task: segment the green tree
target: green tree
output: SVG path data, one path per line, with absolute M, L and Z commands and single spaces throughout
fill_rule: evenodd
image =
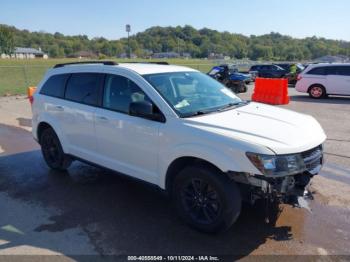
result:
M 13 33 L 10 28 L 6 26 L 0 25 L 0 54 L 4 53 L 5 54 L 9 55 L 13 53 L 14 49 L 14 37 Z

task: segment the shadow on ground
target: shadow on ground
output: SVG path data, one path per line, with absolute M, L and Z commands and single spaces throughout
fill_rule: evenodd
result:
M 290 98 L 291 101 L 298 102 L 318 103 L 321 104 L 350 104 L 350 97 L 344 97 L 330 96 L 326 99 L 314 99 L 307 96 L 297 95 L 291 95 Z
M 77 162 L 65 173 L 50 171 L 46 166 L 38 149 L 27 152 L 20 152 L 8 155 L 0 156 L 0 192 L 5 192 L 10 198 L 20 201 L 37 205 L 46 210 L 59 210 L 47 218 L 49 222 L 35 226 L 35 232 L 47 232 L 56 233 L 79 227 L 86 233 L 98 253 L 103 254 L 192 254 L 235 255 L 242 257 L 250 254 L 269 239 L 273 239 L 277 241 L 285 241 L 292 238 L 291 227 L 287 226 L 277 227 L 275 223 L 278 213 L 276 208 L 271 224 L 265 224 L 263 214 L 263 208 L 259 205 L 254 207 L 244 206 L 240 218 L 231 230 L 219 235 L 208 235 L 199 233 L 191 229 L 179 220 L 168 198 L 156 188 L 106 170 L 88 166 Z M 20 236 L 3 247 L 8 247 L 25 244 L 56 251 L 56 247 L 47 242 L 32 240 L 32 243 L 22 243 Z M 14 137 L 18 135 L 25 136 L 31 135 L 28 131 L 15 129 L 12 133 Z M 23 218 L 31 214 L 22 213 Z M 9 144 L 2 146 L 6 151 Z M 66 250 L 58 250 L 64 254 Z M 6 209 L 0 212 L 8 212 Z M 0 129 L 5 127 L 1 124 Z
M 28 127 L 32 127 L 32 123 L 31 119 L 27 118 L 24 118 L 21 117 L 17 118 L 17 120 L 20 126 Z

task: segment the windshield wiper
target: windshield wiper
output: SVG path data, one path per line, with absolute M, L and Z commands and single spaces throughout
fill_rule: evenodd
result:
M 189 114 L 187 114 L 183 116 L 184 118 L 196 116 L 203 115 L 214 112 L 212 111 L 195 111 L 197 112 L 192 112 Z
M 222 112 L 228 110 L 246 105 L 250 102 L 248 101 L 240 101 L 242 102 L 230 103 L 217 109 L 209 110 L 203 111 L 205 110 L 200 110 L 183 115 L 182 117 L 186 118 L 189 117 L 197 116 L 214 113 L 217 112 Z
M 220 112 L 236 108 L 240 106 L 243 106 L 249 103 L 248 101 L 240 101 L 242 102 L 230 103 L 216 110 Z

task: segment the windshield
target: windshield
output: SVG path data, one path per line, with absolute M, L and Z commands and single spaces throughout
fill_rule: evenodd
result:
M 231 90 L 227 88 L 217 81 L 202 73 L 196 72 L 174 72 L 170 73 L 167 73 L 144 75 L 144 77 L 162 96 L 177 113 L 181 117 L 186 117 L 213 112 L 236 105 L 241 104 L 242 100 L 235 95 Z
M 212 75 L 216 75 L 216 74 L 221 72 L 222 71 L 218 68 L 216 67 L 214 68 L 207 74 Z

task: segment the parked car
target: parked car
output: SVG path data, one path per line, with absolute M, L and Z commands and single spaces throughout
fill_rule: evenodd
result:
M 292 85 L 295 85 L 297 81 L 297 75 L 301 73 L 305 68 L 302 64 L 298 63 L 277 63 L 279 64 L 274 64 L 282 68 L 288 72 L 288 74 L 286 75 L 288 79 L 288 83 Z M 296 68 L 296 74 L 290 74 L 291 69 L 291 65 L 292 65 L 295 64 Z
M 257 75 L 257 77 L 268 78 L 286 78 L 289 73 L 289 71 L 285 70 L 282 68 L 276 65 L 270 64 L 266 64 L 262 65 L 255 65 L 250 68 L 249 73 Z
M 234 93 L 242 93 L 247 92 L 247 88 L 246 84 L 250 84 L 251 80 L 250 76 L 248 75 L 241 74 L 236 71 L 232 70 L 228 65 L 221 65 L 219 66 L 214 66 L 208 73 L 209 76 L 217 80 L 222 83 L 227 87 L 231 89 Z
M 325 98 L 329 95 L 350 95 L 350 64 L 310 64 L 303 72 L 298 75 L 298 80 L 296 86 L 296 90 L 300 92 L 307 93 L 313 98 L 319 99 L 321 98 Z
M 290 67 L 293 63 L 278 63 L 274 64 L 276 65 L 289 72 L 290 72 Z M 294 63 L 296 65 L 297 69 L 297 73 L 303 72 L 302 71 L 306 68 L 300 63 Z
M 212 78 L 191 68 L 177 66 L 135 63 L 115 64 L 111 62 L 87 62 L 90 64 L 60 64 L 47 72 L 33 97 L 33 136 L 40 144 L 43 156 L 48 166 L 55 170 L 66 170 L 75 159 L 106 168 L 155 185 L 170 194 L 181 217 L 191 226 L 205 232 L 218 232 L 229 228 L 237 219 L 241 211 L 242 201 L 253 202 L 258 199 L 276 200 L 289 203 L 290 197 L 302 196 L 310 181 L 321 169 L 323 162 L 323 144 L 326 138 L 325 134 L 318 122 L 312 117 L 280 108 L 241 100 L 231 90 Z

